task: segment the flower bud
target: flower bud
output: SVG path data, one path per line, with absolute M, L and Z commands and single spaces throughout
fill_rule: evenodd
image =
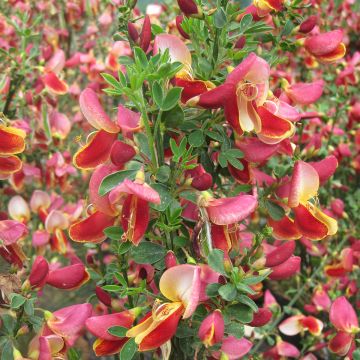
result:
M 300 24 L 299 31 L 302 33 L 306 34 L 313 30 L 314 27 L 316 26 L 318 19 L 316 15 L 313 15 L 309 17 Z
M 131 39 L 136 43 L 138 41 L 139 35 L 135 25 L 131 22 L 129 20 L 128 25 L 128 32 Z
M 141 48 L 145 53 L 148 49 L 150 44 L 151 38 L 151 25 L 150 18 L 147 14 L 144 19 L 144 21 L 142 29 L 140 36 L 140 46 Z
M 245 36 L 241 36 L 236 42 L 234 47 L 239 50 L 243 49 L 243 46 L 244 48 L 246 42 L 246 38 Z
M 178 3 L 179 7 L 183 13 L 187 16 L 196 17 L 201 18 L 203 15 L 201 8 L 198 6 L 194 0 L 178 0 Z
M 96 286 L 95 291 L 97 297 L 99 301 L 103 303 L 106 306 L 111 307 L 111 299 L 112 301 L 110 294 L 108 293 L 100 287 L 98 286 Z
M 173 251 L 168 251 L 165 257 L 165 264 L 167 269 L 168 269 L 177 265 L 177 260 L 175 255 Z
M 41 288 L 45 285 L 48 275 L 49 271 L 49 267 L 48 263 L 44 257 L 40 256 L 38 256 L 35 260 L 32 266 L 31 272 L 29 276 L 29 281 L 32 288 Z
M 253 327 L 259 327 L 263 326 L 269 322 L 271 320 L 272 316 L 272 312 L 267 308 L 259 308 L 257 312 L 255 313 L 252 321 L 252 322 L 248 324 Z
M 136 155 L 136 151 L 135 150 L 132 146 L 125 143 L 121 141 L 118 140 L 113 143 L 111 150 L 110 157 L 112 163 L 117 166 L 121 166 L 128 162 L 129 161 Z

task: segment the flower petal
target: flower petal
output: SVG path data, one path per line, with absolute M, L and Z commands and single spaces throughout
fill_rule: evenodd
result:
M 91 88 L 85 88 L 80 95 L 79 99 L 80 107 L 82 113 L 86 119 L 92 126 L 98 130 L 104 130 L 109 133 L 119 133 L 119 127 L 116 123 L 111 121 L 101 105 L 97 95 Z
M 6 127 L 0 124 L 0 156 L 17 154 L 23 152 L 25 148 L 25 143 L 24 139 L 26 135 L 25 131 L 14 127 Z
M 49 72 L 42 77 L 42 80 L 47 89 L 52 93 L 56 95 L 63 95 L 67 93 L 68 91 L 68 85 L 62 80 L 54 73 L 53 72 Z
M 353 329 L 358 329 L 359 325 L 356 313 L 352 306 L 344 296 L 341 296 L 336 299 L 331 306 L 330 311 L 329 317 L 331 322 L 338 330 L 347 332 L 351 333 Z
M 71 225 L 69 231 L 69 235 L 72 240 L 76 242 L 83 242 L 100 243 L 106 239 L 106 235 L 103 234 L 104 229 L 113 225 L 115 220 L 114 217 L 105 214 L 97 211 L 88 217 L 82 220 L 78 221 Z
M 217 225 L 226 225 L 233 224 L 237 222 L 241 221 L 248 217 L 252 212 L 254 212 L 257 206 L 257 201 L 255 197 L 251 195 L 239 195 L 235 197 L 224 198 L 220 199 L 214 199 L 210 201 L 206 208 L 207 213 L 211 222 Z
M 319 177 L 315 169 L 310 165 L 305 162 L 298 160 L 295 164 L 291 180 L 289 194 L 288 199 L 288 203 L 289 207 L 297 207 L 301 202 L 303 203 L 310 199 L 316 195 L 319 188 Z
M 331 352 L 332 352 L 342 357 L 347 355 L 351 347 L 353 341 L 353 337 L 352 335 L 345 332 L 339 332 L 330 340 L 328 346 Z
M 281 220 L 277 221 L 273 220 L 272 218 L 268 218 L 268 225 L 273 228 L 273 235 L 276 239 L 283 240 L 296 240 L 300 238 L 301 238 L 302 234 L 298 228 L 297 227 L 293 220 L 286 216 L 284 216 Z
M 298 272 L 300 270 L 301 258 L 297 256 L 292 256 L 286 261 L 281 264 L 276 266 L 272 268 L 272 273 L 268 277 L 272 280 L 280 280 L 288 278 L 292 276 Z
M 75 154 L 73 158 L 74 165 L 79 168 L 87 170 L 92 169 L 101 164 L 105 162 L 109 159 L 111 152 L 111 148 L 113 143 L 117 138 L 117 133 L 109 133 L 103 130 L 100 130 L 95 134 L 87 144 L 78 150 Z

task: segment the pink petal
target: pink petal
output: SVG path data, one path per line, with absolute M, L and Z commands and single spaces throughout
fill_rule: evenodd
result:
M 293 256 L 283 263 L 272 268 L 272 273 L 268 277 L 272 280 L 280 280 L 288 278 L 299 272 L 300 268 L 301 260 L 301 258 L 297 256 Z
M 134 320 L 134 316 L 128 311 L 123 311 L 123 312 L 90 317 L 86 321 L 86 328 L 95 336 L 102 339 L 111 341 L 115 341 L 119 340 L 119 337 L 114 336 L 109 333 L 108 329 L 115 326 L 122 326 L 120 327 L 130 328 Z
M 355 310 L 345 297 L 346 296 L 341 296 L 334 301 L 330 309 L 329 317 L 331 322 L 338 330 L 351 333 L 354 330 L 359 328 L 359 324 Z
M 235 197 L 224 198 L 220 199 L 215 199 L 210 201 L 206 208 L 207 213 L 211 222 L 217 225 L 224 225 L 233 224 L 237 222 L 241 221 L 248 217 L 252 212 L 254 212 L 257 206 L 257 201 L 255 197 L 251 195 L 239 195 Z
M 328 180 L 335 172 L 338 166 L 338 162 L 335 156 L 331 155 L 329 157 L 328 155 L 325 159 L 315 162 L 309 162 L 310 165 L 317 171 L 319 178 L 321 184 L 322 184 Z
M 153 189 L 148 185 L 146 183 L 142 184 L 137 183 L 132 181 L 126 178 L 122 183 L 112 190 L 109 195 L 109 199 L 111 203 L 116 203 L 120 197 L 122 193 L 132 194 L 146 201 L 151 202 L 156 204 L 160 204 L 161 200 L 158 192 Z
M 110 133 L 116 133 L 120 130 L 117 124 L 111 121 L 111 120 L 106 113 L 100 103 L 98 97 L 94 91 L 90 88 L 85 88 L 80 95 L 79 102 L 81 111 L 88 122 L 95 128 L 99 130 L 104 130 Z
M 194 311 L 195 311 L 199 301 L 201 281 L 200 278 L 201 267 L 187 264 L 183 264 L 181 265 L 175 266 L 165 271 L 160 279 L 159 287 L 162 294 L 173 302 L 181 302 L 184 304 L 185 308 L 184 318 L 190 317 Z
M 323 92 L 324 86 L 325 84 L 323 80 L 319 80 L 311 83 L 302 83 L 302 82 L 291 85 L 286 90 L 287 95 L 297 104 L 302 105 L 308 105 L 316 102 L 321 96 Z
M 1 221 L 0 222 L 0 239 L 6 247 L 7 246 L 16 243 L 19 239 L 28 233 L 28 230 L 25 224 L 12 220 L 3 220 Z
M 177 36 L 169 34 L 160 34 L 155 37 L 153 51 L 154 55 L 161 51 L 163 53 L 167 48 L 169 51 L 170 58 L 172 62 L 180 62 L 186 66 L 191 66 L 192 59 L 191 58 L 191 54 L 189 50 L 183 41 L 178 38 Z
M 302 330 L 303 329 L 300 323 L 300 320 L 305 316 L 303 315 L 296 315 L 288 318 L 282 322 L 281 322 L 279 326 L 279 330 L 284 334 L 288 336 L 293 336 L 299 334 Z
M 132 139 L 133 135 L 132 134 L 137 132 L 140 131 L 140 130 L 142 126 L 140 122 L 140 113 L 135 112 L 128 109 L 122 105 L 118 105 L 117 123 L 121 129 L 123 136 Z
M 281 356 L 288 357 L 298 358 L 300 355 L 300 351 L 293 345 L 289 343 L 284 341 L 280 341 L 277 345 L 278 354 Z
M 220 351 L 226 354 L 228 358 L 228 360 L 236 360 L 241 358 L 247 354 L 251 349 L 252 347 L 252 343 L 248 340 L 244 338 L 240 339 L 238 339 L 232 336 L 230 336 L 223 340 L 222 345 Z
M 315 56 L 319 56 L 328 54 L 334 51 L 338 46 L 341 42 L 343 38 L 343 30 L 339 29 L 335 30 L 310 37 L 306 39 L 304 45 L 307 50 Z
M 297 207 L 300 202 L 305 202 L 316 195 L 319 187 L 319 177 L 315 169 L 311 165 L 299 160 L 295 164 L 291 181 L 288 202 L 289 207 Z

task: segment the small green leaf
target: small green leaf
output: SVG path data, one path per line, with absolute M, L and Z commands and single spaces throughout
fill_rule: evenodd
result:
M 11 309 L 15 310 L 18 309 L 25 303 L 26 299 L 26 298 L 19 294 L 11 294 Z
M 208 264 L 212 269 L 221 274 L 226 275 L 225 269 L 224 266 L 224 253 L 223 251 L 218 249 L 215 249 L 211 251 L 208 256 Z
M 158 170 L 156 174 L 156 178 L 159 182 L 164 183 L 169 179 L 170 173 L 170 167 L 167 165 L 162 165 Z
M 207 296 L 212 297 L 214 297 L 218 295 L 218 291 L 219 289 L 222 285 L 218 283 L 211 283 L 213 284 L 209 284 L 206 288 L 206 292 Z
M 124 289 L 121 286 L 117 285 L 106 285 L 102 286 L 102 289 L 109 292 L 119 292 Z
M 243 337 L 244 335 L 245 329 L 243 324 L 235 323 L 236 322 L 231 322 L 226 328 L 225 330 L 227 334 L 231 335 L 239 339 Z
M 221 152 L 218 158 L 218 161 L 221 167 L 223 168 L 227 167 L 227 160 L 226 155 L 222 152 Z
M 253 18 L 251 14 L 247 14 L 242 17 L 242 18 L 239 25 L 240 31 L 243 32 L 249 27 L 252 22 Z
M 229 157 L 236 158 L 243 158 L 244 156 L 243 152 L 241 150 L 237 149 L 229 149 L 225 151 L 227 158 L 231 158 Z
M 122 228 L 118 226 L 112 226 L 107 228 L 103 231 L 105 235 L 109 238 L 113 240 L 121 240 L 124 232 Z
M 101 183 L 99 189 L 99 196 L 103 196 L 109 192 L 119 184 L 125 180 L 126 178 L 131 179 L 131 180 L 136 178 L 135 177 L 137 170 L 125 170 L 123 171 L 119 171 L 109 175 L 104 178 Z
M 108 329 L 108 333 L 114 336 L 119 337 L 121 338 L 126 336 L 126 332 L 130 329 L 120 326 L 113 326 Z
M 160 108 L 162 107 L 163 99 L 164 94 L 161 86 L 156 80 L 153 84 L 152 88 L 152 92 L 153 98 L 157 106 Z
M 126 281 L 122 274 L 118 273 L 120 272 L 115 272 L 114 274 L 115 278 L 119 281 L 120 285 L 121 285 L 126 288 L 128 286 Z
M 237 289 L 242 292 L 252 295 L 256 294 L 256 290 L 255 292 L 252 288 L 245 284 L 241 283 L 237 283 L 236 286 Z
M 34 315 L 34 303 L 36 299 L 27 299 L 24 306 L 24 310 L 27 315 L 32 316 Z
M 239 170 L 243 170 L 244 168 L 243 164 L 237 159 L 236 158 L 228 157 L 227 160 L 232 166 Z
M 12 344 L 10 340 L 8 340 L 2 348 L 1 351 L 1 360 L 12 360 L 14 359 L 13 354 L 13 348 Z
M 52 136 L 50 128 L 48 113 L 48 111 L 46 103 L 43 103 L 42 108 L 42 115 L 44 131 L 46 136 L 49 141 L 51 141 L 52 137 Z
M 171 89 L 170 90 L 163 101 L 161 108 L 164 111 L 168 111 L 176 106 L 179 100 L 181 95 L 182 89 L 181 87 L 175 87 Z
M 247 306 L 242 304 L 234 304 L 236 305 L 231 305 L 227 308 L 227 312 L 229 316 L 243 323 L 250 323 L 253 319 L 253 312 L 250 307 Z
M 101 73 L 101 75 L 108 84 L 112 86 L 112 87 L 116 89 L 121 90 L 121 87 L 119 83 L 115 78 L 115 77 L 109 74 L 105 73 Z
M 120 354 L 120 360 L 131 360 L 134 356 L 137 351 L 137 346 L 135 342 L 135 338 L 130 338 L 132 339 L 128 340 L 122 348 Z
M 135 62 L 140 65 L 141 65 L 142 68 L 146 68 L 148 65 L 148 61 L 145 53 L 142 49 L 138 47 L 134 47 L 133 52 L 134 50 L 134 54 Z
M 258 310 L 258 308 L 256 304 L 253 300 L 248 297 L 244 295 L 239 295 L 237 298 L 238 301 L 248 306 L 255 312 L 259 311 Z
M 183 124 L 184 120 L 184 112 L 182 108 L 178 105 L 175 106 L 175 107 L 168 111 L 164 111 L 162 114 L 161 119 L 164 123 L 167 128 L 176 128 Z
M 221 29 L 225 26 L 227 20 L 226 15 L 226 14 L 223 8 L 222 7 L 218 9 L 217 10 L 214 15 L 214 24 L 216 28 Z
M 133 244 L 131 243 L 133 242 L 128 241 L 126 242 L 120 243 L 122 244 L 118 247 L 117 251 L 119 255 L 121 255 L 127 253 L 131 248 Z
M 196 130 L 189 135 L 188 140 L 189 144 L 193 146 L 194 147 L 199 147 L 204 143 L 205 139 L 202 131 L 200 130 Z
M 223 285 L 219 288 L 219 290 L 218 291 L 221 297 L 225 300 L 229 301 L 233 301 L 236 297 L 237 293 L 236 289 L 234 285 L 230 283 L 227 284 Z
M 81 356 L 80 352 L 76 349 L 74 348 L 70 348 L 67 353 L 68 359 L 69 360 L 81 360 Z
M 270 201 L 266 201 L 265 204 L 270 216 L 273 220 L 278 221 L 282 219 L 285 215 L 285 210 L 279 205 L 274 202 Z
M 158 244 L 146 241 L 142 241 L 138 246 L 133 248 L 131 252 L 134 261 L 139 264 L 147 264 L 145 263 L 153 264 L 158 261 L 164 258 L 166 254 L 166 252 L 165 248 Z

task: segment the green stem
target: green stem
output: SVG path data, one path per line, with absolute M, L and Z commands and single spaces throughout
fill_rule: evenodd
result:
M 153 170 L 156 170 L 158 167 L 158 162 L 157 155 L 155 150 L 155 146 L 154 139 L 151 128 L 150 123 L 146 109 L 146 106 L 144 100 L 143 94 L 142 92 L 138 95 L 141 100 L 140 106 L 142 117 L 143 123 L 145 128 L 146 134 L 148 138 L 152 164 L 153 166 Z

